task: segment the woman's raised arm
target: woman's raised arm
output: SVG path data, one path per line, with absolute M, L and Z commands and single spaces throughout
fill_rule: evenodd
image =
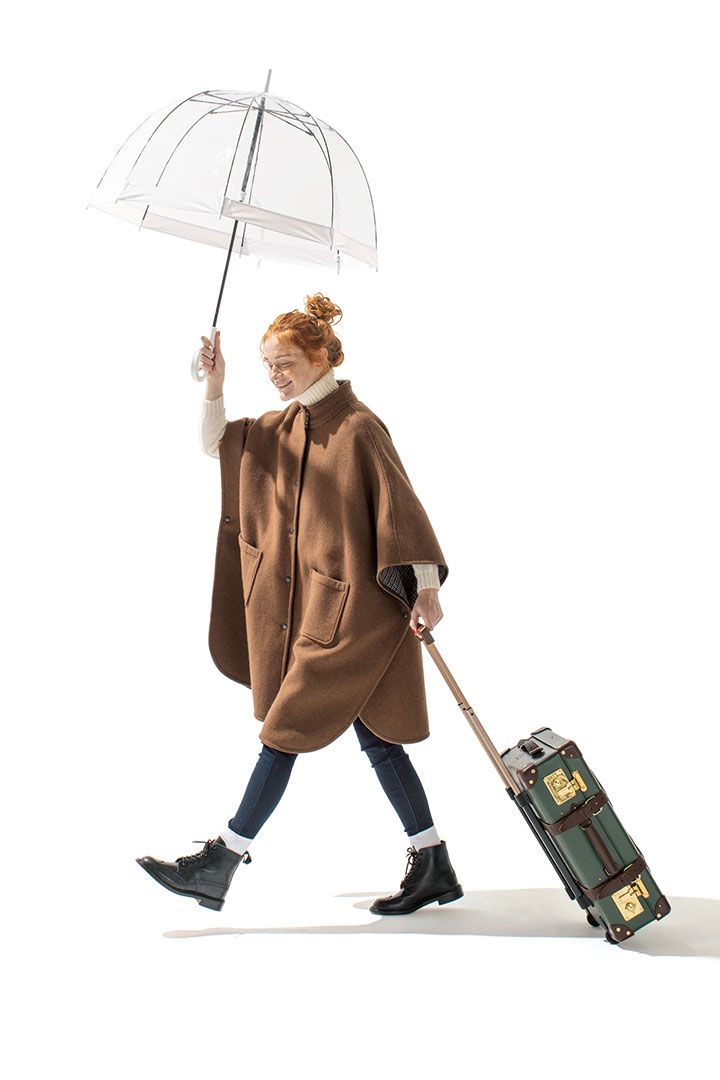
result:
M 205 399 L 202 404 L 202 410 L 200 428 L 200 441 L 202 450 L 210 456 L 219 457 L 218 443 L 225 431 L 227 424 L 224 406 L 224 398 L 222 394 L 216 399 Z
M 200 441 L 203 451 L 210 456 L 219 457 L 218 444 L 225 430 L 227 422 L 224 409 L 223 390 L 225 371 L 225 363 L 221 346 L 220 331 L 216 329 L 214 346 L 207 337 L 201 335 L 202 346 L 198 366 L 207 372 L 205 398 L 202 408 L 200 431 Z

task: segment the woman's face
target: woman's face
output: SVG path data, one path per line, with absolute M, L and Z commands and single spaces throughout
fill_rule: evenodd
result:
M 269 335 L 261 349 L 261 356 L 269 377 L 278 390 L 281 400 L 288 400 L 298 396 L 329 369 L 329 365 L 313 364 L 300 349 L 289 344 L 281 344 L 276 335 Z

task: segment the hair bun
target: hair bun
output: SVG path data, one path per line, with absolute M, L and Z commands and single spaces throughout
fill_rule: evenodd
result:
M 305 310 L 307 314 L 330 324 L 341 319 L 343 314 L 341 309 L 322 293 L 318 293 L 311 295 L 306 295 L 305 300 Z

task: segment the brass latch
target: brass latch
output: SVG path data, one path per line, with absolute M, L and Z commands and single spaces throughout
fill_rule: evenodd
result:
M 573 771 L 572 778 L 569 778 L 563 769 L 560 768 L 544 777 L 544 781 L 556 804 L 561 805 L 574 797 L 578 791 L 587 792 L 587 786 L 577 770 Z
M 643 883 L 640 875 L 627 886 L 617 892 L 612 894 L 612 898 L 616 904 L 621 915 L 627 922 L 645 911 L 639 896 L 649 900 L 649 893 Z

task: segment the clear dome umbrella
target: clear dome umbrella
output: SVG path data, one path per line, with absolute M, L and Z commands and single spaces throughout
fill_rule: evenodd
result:
M 226 251 L 225 265 L 209 338 L 213 343 L 231 255 L 290 262 L 338 268 L 354 265 L 377 269 L 377 234 L 372 196 L 362 164 L 346 140 L 331 126 L 290 101 L 269 95 L 270 70 L 263 92 L 203 91 L 167 106 L 147 118 L 124 142 L 106 169 L 88 206 L 105 211 L 134 224 L 218 247 Z M 191 375 L 199 382 L 207 376 L 199 366 L 200 349 L 192 356 Z

